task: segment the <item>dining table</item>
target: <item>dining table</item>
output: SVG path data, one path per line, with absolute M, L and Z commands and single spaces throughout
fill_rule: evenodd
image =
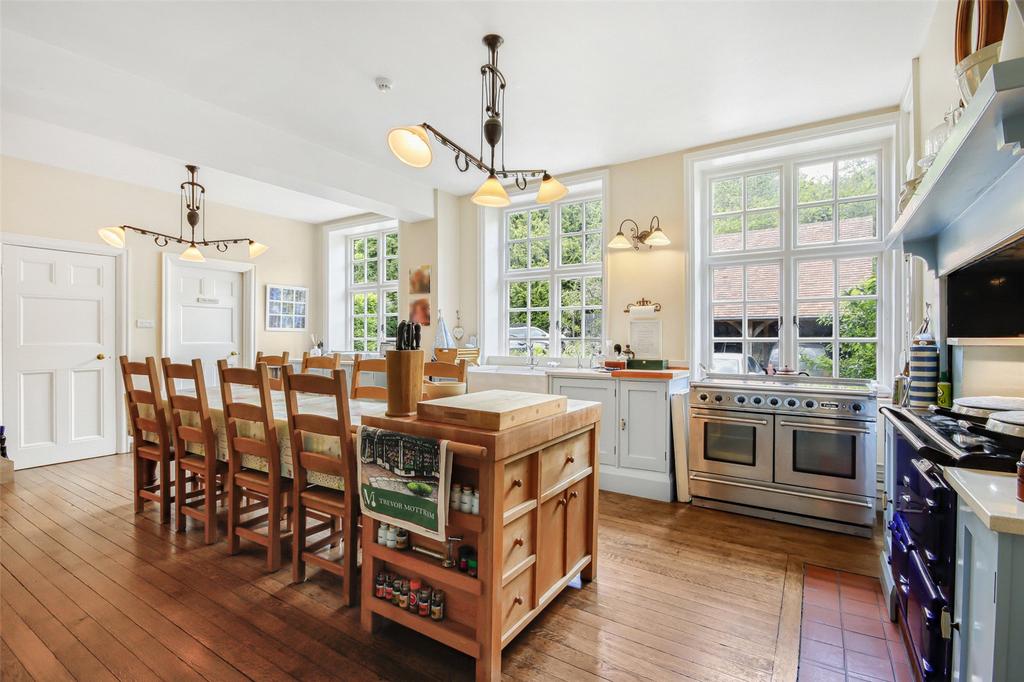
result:
M 288 430 L 285 395 L 284 391 L 271 391 L 272 406 L 281 461 L 281 474 L 292 479 L 293 471 L 291 440 Z M 216 441 L 216 458 L 227 462 L 227 433 L 219 384 L 207 385 L 207 399 Z M 335 397 L 300 393 L 297 397 L 299 412 L 337 418 Z M 304 433 L 304 448 L 340 458 L 341 446 L 339 438 L 320 434 Z M 351 425 L 359 425 L 362 415 L 383 416 L 386 410 L 386 401 L 349 399 Z M 344 490 L 343 480 L 337 476 L 310 471 L 307 476 L 310 483 L 338 490 Z M 233 385 L 231 398 L 235 401 L 259 405 L 259 394 L 257 388 Z M 262 424 L 240 419 L 237 423 L 238 436 L 264 440 Z M 267 472 L 268 466 L 266 459 L 244 454 L 240 465 L 246 468 Z M 199 416 L 197 412 L 181 411 L 183 425 L 199 426 Z M 205 456 L 203 444 L 189 443 L 186 450 L 191 454 Z M 178 392 L 183 395 L 196 395 L 194 390 L 180 388 Z M 173 428 L 167 400 L 163 405 L 168 411 L 168 425 Z M 143 416 L 152 417 L 152 414 L 143 409 Z

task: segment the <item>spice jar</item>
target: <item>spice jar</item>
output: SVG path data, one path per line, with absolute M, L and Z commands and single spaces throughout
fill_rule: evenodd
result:
M 412 577 L 409 582 L 408 610 L 414 613 L 418 613 L 418 608 L 419 592 L 421 588 L 421 580 Z
M 480 511 L 480 497 L 478 489 L 474 489 L 472 493 L 471 506 L 471 513 L 475 515 L 479 515 Z
M 397 536 L 398 529 L 394 526 L 389 526 L 387 533 L 386 540 L 386 546 L 389 548 L 396 548 Z
M 419 591 L 418 598 L 418 614 L 422 617 L 428 617 L 430 614 L 432 593 L 430 587 L 424 587 Z
M 408 609 L 409 598 L 409 594 L 410 590 L 408 581 L 402 581 L 402 582 L 398 604 L 399 607 L 403 609 Z
M 460 546 L 458 553 L 458 570 L 462 572 L 468 572 L 468 559 L 472 552 L 472 548 L 467 546 Z
M 450 508 L 457 511 L 460 507 L 461 502 L 462 486 L 458 484 L 453 483 L 450 490 Z
M 383 598 L 387 601 L 393 601 L 393 583 L 386 575 L 385 577 L 384 594 Z
M 474 554 L 473 556 L 469 558 L 467 562 L 468 566 L 468 573 L 470 577 L 477 577 L 478 571 L 478 563 L 477 558 Z
M 400 579 L 396 579 L 393 581 L 392 592 L 392 605 L 398 606 L 400 602 L 400 599 L 402 587 L 402 582 Z
M 407 530 L 403 529 L 398 529 L 396 536 L 396 540 L 395 549 L 408 549 L 409 545 L 409 534 Z
M 435 590 L 432 595 L 430 605 L 430 616 L 432 620 L 437 621 L 443 620 L 445 607 L 445 596 L 443 590 Z
M 472 493 L 470 487 L 468 486 L 463 488 L 461 495 L 459 511 L 470 514 L 472 505 Z
M 389 524 L 381 523 L 378 528 L 377 537 L 377 543 L 382 545 L 386 545 L 387 539 L 387 535 L 389 527 Z

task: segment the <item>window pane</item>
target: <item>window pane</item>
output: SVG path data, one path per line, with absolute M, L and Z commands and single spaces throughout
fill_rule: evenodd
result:
M 528 313 L 520 311 L 521 312 L 511 312 L 509 315 L 509 326 L 510 330 L 516 328 L 524 330 L 527 325 L 528 317 Z
M 583 344 L 580 340 L 571 340 L 563 339 L 561 343 L 561 354 L 566 357 L 580 357 L 584 355 Z
M 378 252 L 377 248 L 378 244 L 378 240 L 376 236 L 366 237 L 366 254 L 368 259 L 374 259 L 378 258 Z
M 877 375 L 877 351 L 875 343 L 840 343 L 839 350 L 839 376 L 843 378 L 874 379 Z
M 385 317 L 385 336 L 393 340 L 397 335 L 398 318 L 397 315 L 394 316 L 390 315 Z
M 583 217 L 582 204 L 569 204 L 561 207 L 561 229 L 562 233 L 575 233 L 583 230 Z
M 372 339 L 367 339 L 365 343 L 366 347 L 366 351 L 373 352 L 378 351 L 378 342 L 376 338 L 370 338 Z
M 385 301 L 385 312 L 391 314 L 397 314 L 398 310 L 398 291 L 384 291 Z
M 399 263 L 398 259 L 387 259 L 386 264 L 385 281 L 397 281 L 399 277 Z
M 778 300 L 781 296 L 780 263 L 766 263 L 768 264 L 752 265 L 746 267 L 746 300 Z
M 834 310 L 832 301 L 824 301 L 822 302 L 802 302 L 797 305 L 798 333 L 799 337 L 833 337 L 833 324 Z
M 743 352 L 743 346 L 742 342 L 716 342 L 713 346 L 713 354 L 711 371 L 718 373 L 746 373 L 746 361 Z
M 798 347 L 798 371 L 805 371 L 812 376 L 827 377 L 833 376 L 832 343 L 801 343 Z
M 742 337 L 742 304 L 718 304 L 713 307 L 713 336 L 723 338 Z
M 839 198 L 872 195 L 877 194 L 877 156 L 867 156 L 852 159 L 842 160 L 837 163 L 837 192 Z
M 730 179 L 718 180 L 711 183 L 711 196 L 712 214 L 717 214 L 738 211 L 742 209 L 742 182 L 741 178 L 734 178 Z
M 762 373 L 770 362 L 775 368 L 779 368 L 779 346 L 777 341 L 769 342 L 750 342 L 750 359 L 747 364 L 747 369 L 748 373 Z
M 352 253 L 353 261 L 357 261 L 365 259 L 365 246 L 364 239 L 354 239 L 352 242 Z
M 798 280 L 797 297 L 801 299 L 806 298 L 830 298 L 834 296 L 834 261 L 830 260 L 816 260 L 800 261 L 798 267 Z
M 747 337 L 752 338 L 779 338 L 780 305 L 776 303 L 760 303 L 747 305 Z
M 712 217 L 712 251 L 716 252 L 733 251 L 742 249 L 742 219 L 740 215 Z
M 549 282 L 545 280 L 532 281 L 530 288 L 530 306 L 535 308 L 548 307 L 549 303 Z
M 601 232 L 585 233 L 585 257 L 586 263 L 600 263 L 603 255 L 603 236 Z
M 712 301 L 740 301 L 743 296 L 743 266 L 726 266 L 712 268 Z
M 529 286 L 529 282 L 511 282 L 509 285 L 509 308 L 527 308 L 527 295 Z
M 379 331 L 379 324 L 377 316 L 366 316 L 366 336 L 370 338 L 376 338 Z
M 582 327 L 583 321 L 583 316 L 582 311 L 578 310 L 563 310 L 561 313 L 561 336 L 571 338 L 579 338 L 583 336 L 583 331 Z
M 514 270 L 525 269 L 527 266 L 527 243 L 514 243 L 509 246 L 509 269 Z
M 600 338 L 603 330 L 603 312 L 599 309 L 587 309 L 584 316 L 585 328 L 585 336 L 592 338 Z
M 353 344 L 353 349 L 356 351 L 366 351 L 364 342 L 360 339 L 354 339 Z
M 531 241 L 530 256 L 531 254 L 530 265 L 531 268 L 547 267 L 549 264 L 549 246 L 550 242 L 546 240 L 538 240 L 536 241 Z
M 876 237 L 877 221 L 877 200 L 870 200 L 839 203 L 839 240 L 869 239 Z
M 527 226 L 528 220 L 526 211 L 509 214 L 508 219 L 508 239 L 522 239 L 527 237 Z
M 817 201 L 828 200 L 832 198 L 833 162 L 826 162 L 800 167 L 798 171 L 798 203 L 805 203 Z
M 590 230 L 600 229 L 603 225 L 603 209 L 601 200 L 591 201 L 586 203 L 585 217 L 586 223 L 585 229 Z
M 398 256 L 398 233 L 390 233 L 385 235 L 385 254 L 388 256 Z
M 746 214 L 746 221 L 747 234 L 746 239 L 746 248 L 750 249 L 761 248 L 777 248 L 780 244 L 780 218 L 778 210 Z
M 365 313 L 365 294 L 358 293 L 353 296 L 353 314 L 360 314 Z
M 574 265 L 583 263 L 583 236 L 567 236 L 561 238 L 561 263 L 565 265 Z
M 375 314 L 378 309 L 377 302 L 378 304 L 377 293 L 366 293 L 366 312 L 369 314 Z
M 352 333 L 353 339 L 365 338 L 365 318 L 360 316 L 354 316 L 352 319 Z
M 366 276 L 365 281 L 368 283 L 374 283 L 378 282 L 378 273 L 379 261 L 376 259 L 366 261 Z
M 366 279 L 366 265 L 365 261 L 353 262 L 352 271 L 352 280 L 354 284 L 365 283 Z
M 877 294 L 877 258 L 867 257 L 844 259 L 839 259 L 839 294 L 845 296 L 872 295 Z
M 585 305 L 601 305 L 603 297 L 602 284 L 602 277 L 587 277 L 585 280 Z
M 849 338 L 871 338 L 877 335 L 877 299 L 869 299 L 841 301 L 839 305 L 839 336 Z
M 530 237 L 542 237 L 550 235 L 550 214 L 549 209 L 537 209 L 530 212 Z
M 560 300 L 562 306 L 580 306 L 582 303 L 582 294 L 579 279 L 563 279 L 561 282 L 561 295 Z
M 830 204 L 826 206 L 808 207 L 798 209 L 798 244 L 828 243 L 834 241 L 833 208 Z
M 755 209 L 774 208 L 780 205 L 780 171 L 771 171 L 745 177 L 746 202 L 745 209 Z

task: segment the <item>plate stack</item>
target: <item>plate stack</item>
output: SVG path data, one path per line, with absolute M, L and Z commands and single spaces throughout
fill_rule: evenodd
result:
M 926 408 L 935 403 L 937 399 L 938 365 L 939 359 L 937 346 L 932 344 L 916 344 L 911 347 L 910 370 L 911 383 L 909 398 L 909 408 Z

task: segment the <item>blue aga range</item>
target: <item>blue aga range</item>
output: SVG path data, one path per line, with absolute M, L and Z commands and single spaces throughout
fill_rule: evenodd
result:
M 950 410 L 933 406 L 927 410 L 912 410 L 900 407 L 881 407 L 880 411 L 884 417 L 886 453 L 886 530 L 882 561 L 883 582 L 889 594 L 891 615 L 898 618 L 908 640 L 918 674 L 925 680 L 950 680 L 953 655 L 952 617 L 956 561 L 957 495 L 943 478 L 942 467 L 959 467 L 1012 472 L 1024 449 L 1024 439 L 987 430 L 985 410 L 974 410 L 966 404 Z

